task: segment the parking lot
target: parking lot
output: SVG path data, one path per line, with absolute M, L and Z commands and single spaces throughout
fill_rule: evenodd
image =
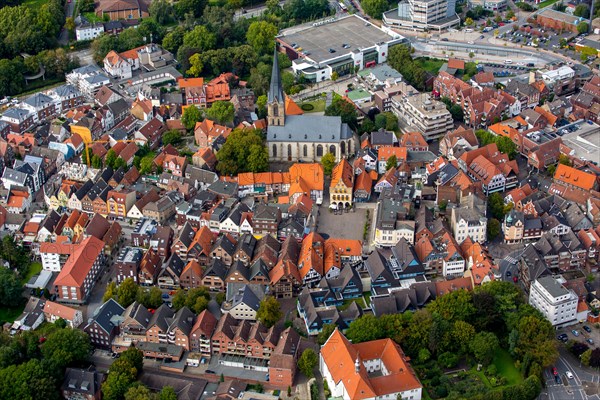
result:
M 585 322 L 563 328 L 557 329 L 557 337 L 562 334 L 566 334 L 568 340 L 573 340 L 587 343 L 592 349 L 600 345 L 600 329 L 597 328 L 592 324 Z M 584 327 L 589 328 L 590 332 L 587 332 Z M 574 334 L 573 331 L 577 331 L 577 335 Z M 591 343 L 588 341 L 591 340 Z

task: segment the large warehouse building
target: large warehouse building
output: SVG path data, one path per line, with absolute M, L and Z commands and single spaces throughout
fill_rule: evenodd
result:
M 341 76 L 354 72 L 355 68 L 361 69 L 385 62 L 390 47 L 407 42 L 404 37 L 390 30 L 386 31 L 355 15 L 351 15 L 340 19 L 332 18 L 324 21 L 316 22 L 304 29 L 292 28 L 281 33 L 277 38 L 281 51 L 286 53 L 293 62 L 292 67 L 295 73 L 304 75 L 308 81 L 317 82 L 329 79 L 334 72 Z

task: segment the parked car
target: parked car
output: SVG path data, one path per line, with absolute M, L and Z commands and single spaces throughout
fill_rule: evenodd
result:
M 579 336 L 579 332 L 576 330 L 572 330 L 571 333 L 576 337 L 578 337 Z
M 591 333 L 591 328 L 589 326 L 585 325 L 584 324 L 583 328 L 586 332 Z
M 587 338 L 586 341 L 587 342 L 592 345 L 594 344 L 594 342 L 592 338 Z
M 574 376 L 570 371 L 566 371 L 566 373 L 565 373 L 568 379 L 573 379 L 574 377 Z

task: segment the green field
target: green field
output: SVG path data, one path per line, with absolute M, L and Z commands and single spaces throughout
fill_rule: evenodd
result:
M 414 62 L 433 75 L 437 75 L 441 67 L 446 61 L 441 59 L 437 59 L 420 57 L 415 59 Z
M 42 264 L 38 262 L 35 262 L 30 265 L 28 273 L 24 276 L 21 282 L 24 285 L 34 276 L 38 274 L 42 271 Z
M 542 2 L 537 5 L 538 9 L 538 10 L 549 6 L 554 4 L 555 3 L 559 1 L 557 0 L 547 0 Z
M 311 101 L 301 103 L 297 104 L 302 108 L 302 105 L 307 104 L 311 104 L 314 108 L 310 111 L 302 109 L 305 113 L 318 112 L 324 112 L 325 108 L 325 100 L 323 97 L 322 99 Z
M 508 351 L 498 348 L 495 355 L 493 362 L 497 369 L 498 374 L 502 376 L 506 379 L 506 385 L 508 386 L 520 383 L 523 381 L 523 377 L 514 365 L 514 362 Z
M 36 8 L 36 9 L 40 7 L 48 1 L 46 0 L 27 0 L 22 4 L 24 4 L 32 8 Z

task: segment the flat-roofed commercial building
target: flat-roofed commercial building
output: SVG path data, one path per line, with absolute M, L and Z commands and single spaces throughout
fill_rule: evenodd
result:
M 340 19 L 333 17 L 327 20 L 316 22 L 304 29 L 292 28 L 282 32 L 276 39 L 282 52 L 286 53 L 291 60 L 294 73 L 304 75 L 307 80 L 314 82 L 318 82 L 329 79 L 334 72 L 341 76 L 354 73 L 355 68 L 362 69 L 386 62 L 390 47 L 407 42 L 406 38 L 388 29 L 384 30 L 356 15 L 351 15 Z

